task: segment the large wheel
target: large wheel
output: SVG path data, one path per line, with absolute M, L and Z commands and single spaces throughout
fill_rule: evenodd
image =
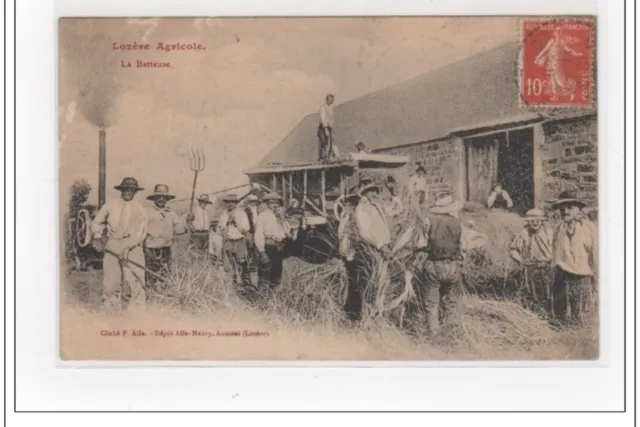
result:
M 337 223 L 331 221 L 326 225 L 321 227 L 309 229 L 306 232 L 300 239 L 298 243 L 299 247 L 299 257 L 307 263 L 316 264 L 323 264 L 334 258 L 338 257 Z
M 340 222 L 342 221 L 347 214 L 345 207 L 344 197 L 341 195 L 334 203 L 333 211 L 334 211 L 335 218 Z
M 87 247 L 91 242 L 91 224 L 92 220 L 89 210 L 82 208 L 77 213 L 75 224 L 75 233 L 76 243 L 78 247 L 83 248 Z

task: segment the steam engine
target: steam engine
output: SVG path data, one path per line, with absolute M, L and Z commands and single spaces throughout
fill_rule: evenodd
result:
M 73 212 L 69 212 L 69 240 L 67 243 L 67 251 L 69 260 L 74 268 L 83 270 L 89 267 L 97 268 L 101 267 L 102 254 L 93 248 L 92 243 L 91 223 L 97 212 L 105 204 L 106 194 L 106 129 L 103 127 L 99 127 L 99 153 L 98 206 L 88 204 L 84 203 Z

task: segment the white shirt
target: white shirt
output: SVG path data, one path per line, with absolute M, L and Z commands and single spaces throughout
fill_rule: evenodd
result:
M 265 248 L 265 243 L 266 239 L 272 239 L 278 241 L 283 241 L 287 236 L 287 231 L 286 227 L 281 220 L 278 219 L 273 211 L 267 209 L 259 214 L 256 226 L 255 235 L 255 245 L 260 252 L 263 252 Z
M 142 205 L 138 202 L 134 200 L 128 201 L 121 199 L 113 199 L 106 202 L 98 212 L 92 222 L 91 228 L 93 236 L 97 239 L 101 237 L 105 230 L 109 239 L 120 240 L 125 240 L 125 245 L 131 247 L 141 245 L 147 234 L 147 224 L 148 218 Z
M 427 181 L 425 177 L 422 177 L 418 175 L 413 175 L 410 180 L 409 183 L 409 187 L 412 193 L 414 194 L 418 192 L 423 191 L 426 193 L 428 189 L 427 185 Z
M 225 211 L 220 215 L 217 231 L 219 234 L 229 240 L 237 240 L 243 238 L 245 233 L 249 231 L 250 227 L 249 221 L 247 215 L 243 210 L 236 208 L 230 213 L 229 211 Z M 234 224 L 229 224 L 229 220 L 232 214 L 234 219 Z
M 160 208 L 154 204 L 154 205 L 146 209 L 146 214 L 148 218 L 147 229 L 147 237 L 144 245 L 149 248 L 155 248 L 171 246 L 173 239 L 176 234 L 180 234 L 184 232 L 184 226 L 182 221 L 172 209 L 168 207 Z
M 195 205 L 193 212 L 194 216 L 193 225 L 193 231 L 208 231 L 210 227 L 211 219 L 211 214 L 208 209 L 204 209 L 199 205 Z
M 390 243 L 390 233 L 387 220 L 382 210 L 370 202 L 366 198 L 362 198 L 358 204 L 355 211 L 355 220 L 360 236 L 369 243 L 379 249 Z
M 323 104 L 320 109 L 320 124 L 324 127 L 333 127 L 333 119 L 334 115 L 333 106 L 331 105 Z
M 499 193 L 504 200 L 509 208 L 513 207 L 513 202 L 509 195 L 505 190 L 501 190 L 501 192 L 497 193 L 494 191 L 490 194 L 487 200 L 487 202 L 488 208 L 492 208 L 498 195 Z
M 586 219 L 580 219 L 570 223 L 563 221 L 557 226 L 553 246 L 553 261 L 555 265 L 568 272 L 577 275 L 591 276 L 595 274 L 594 270 L 597 264 L 597 229 L 594 223 Z

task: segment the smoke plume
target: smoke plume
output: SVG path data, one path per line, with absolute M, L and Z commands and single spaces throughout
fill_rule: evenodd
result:
M 110 19 L 95 19 L 82 18 L 78 19 L 64 19 L 60 21 L 60 49 L 65 61 L 65 75 L 77 89 L 76 105 L 87 121 L 97 126 L 109 126 L 114 124 L 113 106 L 122 89 L 118 81 L 120 70 L 120 61 L 112 47 L 113 41 L 110 29 L 113 23 Z M 131 25 L 131 34 L 125 34 L 121 31 L 116 32 L 118 37 L 128 36 L 135 37 L 135 28 Z

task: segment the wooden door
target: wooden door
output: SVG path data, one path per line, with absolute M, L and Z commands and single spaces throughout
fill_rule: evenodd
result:
M 474 138 L 468 138 L 466 141 L 466 148 L 468 200 L 475 203 L 486 205 L 486 201 L 497 178 L 498 167 L 498 150 L 500 135 L 490 135 Z

